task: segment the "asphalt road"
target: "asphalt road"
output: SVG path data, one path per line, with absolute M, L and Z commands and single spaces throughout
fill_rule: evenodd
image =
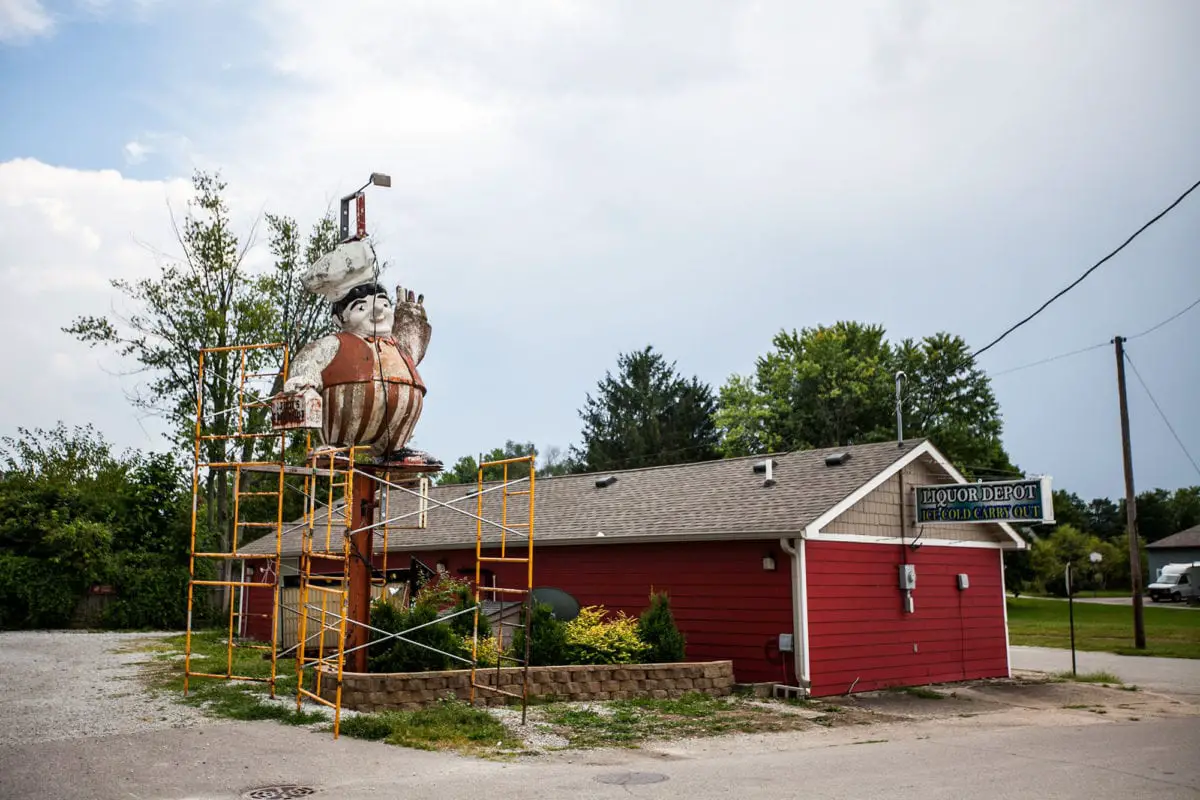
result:
M 330 737 L 268 723 L 215 724 L 202 727 L 44 743 L 0 750 L 0 797 L 10 800 L 53 798 L 60 800 L 233 800 L 254 787 L 283 782 L 319 788 L 316 798 L 458 800 L 470 797 L 585 800 L 629 796 L 707 798 L 845 798 L 886 797 L 892 800 L 977 797 L 1000 798 L 1076 798 L 1189 797 L 1200 791 L 1200 759 L 1196 759 L 1200 717 L 1117 723 L 1105 721 L 1058 727 L 999 727 L 964 731 L 945 724 L 874 726 L 859 733 L 838 731 L 717 740 L 648 753 L 624 751 L 578 755 L 575 764 L 559 758 L 508 764 Z M 660 780 L 657 784 L 635 784 L 644 776 Z
M 1200 696 L 1200 662 L 1190 659 L 1116 655 L 1112 653 L 1076 651 L 1077 671 L 1082 672 L 1107 671 L 1122 679 L 1126 683 L 1157 691 L 1188 696 Z M 1067 649 L 1020 646 L 1011 646 L 1010 656 L 1013 669 L 1049 672 L 1069 671 L 1071 667 L 1071 652 Z M 1196 750 L 1200 754 L 1200 743 Z

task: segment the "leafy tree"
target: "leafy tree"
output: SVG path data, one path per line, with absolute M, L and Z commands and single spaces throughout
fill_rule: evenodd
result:
M 280 340 L 293 348 L 328 329 L 330 320 L 320 312 L 320 300 L 305 293 L 299 283 L 302 244 L 294 221 L 286 217 L 267 215 L 274 267 L 266 272 L 251 272 L 245 258 L 254 238 L 253 228 L 244 242 L 236 234 L 224 196 L 226 185 L 218 174 L 196 171 L 192 180 L 194 195 L 181 222 L 172 217 L 179 246 L 179 258 L 164 260 L 155 276 L 134 281 L 116 280 L 111 282 L 137 309 L 129 317 L 81 316 L 64 330 L 90 345 L 110 348 L 135 364 L 148 382 L 130 397 L 134 406 L 167 419 L 171 438 L 184 453 L 192 450 L 198 389 L 202 392 L 207 434 L 215 437 L 203 443 L 200 455 L 202 462 L 249 461 L 272 441 L 247 439 L 236 442 L 226 438 L 237 429 L 254 434 L 269 429 L 268 410 L 261 403 L 239 410 L 236 393 L 241 372 L 267 374 L 282 369 L 279 350 L 252 350 L 243 355 L 230 351 L 207 353 L 201 378 L 198 350 Z M 228 470 L 213 469 L 203 472 L 208 529 L 219 532 L 219 548 L 229 550 L 232 535 L 231 490 Z M 328 214 L 314 226 L 302 255 L 308 261 L 327 250 L 337 238 L 332 217 Z M 268 499 L 249 499 L 247 511 L 275 514 Z M 298 496 L 289 507 L 290 513 L 299 513 Z M 273 389 L 281 387 L 282 376 L 276 376 Z M 301 437 L 293 436 L 292 448 L 298 447 Z M 242 486 L 243 491 L 260 487 Z
M 618 356 L 618 373 L 615 378 L 610 371 L 598 384 L 595 398 L 589 393 L 579 414 L 583 420 L 582 447 L 571 449 L 577 471 L 594 471 L 693 462 L 716 457 L 719 434 L 713 420 L 716 400 L 710 387 L 695 377 L 687 380 L 678 374 L 674 363 L 669 363 L 648 345 L 644 350 Z
M 992 478 L 1009 477 L 1016 472 L 1002 448 L 999 408 L 986 375 L 975 366 L 965 341 L 945 333 L 889 345 L 883 327 L 844 321 L 774 336 L 772 350 L 757 360 L 753 376 L 733 375 L 721 389 L 716 421 L 722 435 L 721 451 L 728 456 L 886 440 L 895 436 L 895 374 L 904 370 L 903 399 L 905 435 L 929 437 L 964 473 Z
M 1084 528 L 1105 540 L 1112 540 L 1125 535 L 1126 531 L 1124 504 L 1119 505 L 1106 498 L 1095 498 L 1088 504 L 1088 525 Z
M 1189 529 L 1200 524 L 1200 486 L 1180 488 L 1175 491 L 1172 500 L 1175 516 L 1176 532 Z
M 1181 529 L 1178 522 L 1172 493 L 1162 488 L 1141 492 L 1136 498 L 1137 518 L 1137 533 L 1148 542 L 1154 542 L 1173 534 Z M 1122 522 L 1125 518 L 1125 505 L 1122 501 L 1120 510 Z
M 437 479 L 437 485 L 464 484 L 472 484 L 478 481 L 479 463 L 473 456 L 463 456 L 449 469 L 442 472 Z M 508 440 L 503 447 L 495 448 L 482 456 L 484 462 L 502 461 L 506 459 L 522 457 L 537 453 L 533 442 L 522 443 Z M 528 465 L 523 463 L 507 464 L 507 473 L 509 481 L 528 476 Z M 484 468 L 484 481 L 502 481 L 505 474 L 505 465 L 497 465 Z
M 19 429 L 17 436 L 3 438 L 0 457 L 6 469 L 0 483 L 0 627 L 58 627 L 68 625 L 80 600 L 94 584 L 112 585 L 117 593 L 101 622 L 112 627 L 180 627 L 184 620 L 190 544 L 191 489 L 168 456 L 128 452 L 118 456 L 92 426 L 70 429 L 61 424 L 48 431 Z M 207 531 L 201 526 L 199 545 L 207 547 Z M 208 574 L 203 564 L 201 578 Z
M 902 392 L 905 430 L 927 437 L 969 476 L 992 480 L 1014 478 L 1015 469 L 1001 445 L 1002 423 L 998 404 L 986 374 L 976 366 L 966 342 L 960 337 L 938 332 L 917 342 L 905 339 L 896 349 L 890 367 L 892 372 L 903 371 L 906 378 Z

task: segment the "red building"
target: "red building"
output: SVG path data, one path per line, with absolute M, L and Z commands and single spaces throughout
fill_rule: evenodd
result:
M 535 494 L 535 585 L 562 589 L 584 605 L 598 604 L 636 616 L 647 604 L 651 591 L 667 591 L 691 660 L 732 659 L 737 680 L 806 686 L 814 696 L 1009 675 L 1002 550 L 1025 546 L 1020 536 L 1005 523 L 916 526 L 911 486 L 966 481 L 927 440 L 862 445 L 608 473 L 537 479 Z M 389 537 L 389 569 L 408 566 L 414 558 L 431 568 L 474 577 L 476 526 L 472 518 L 432 505 L 425 530 L 394 532 Z M 472 512 L 476 510 L 475 486 L 433 487 L 430 498 Z M 284 536 L 285 577 L 296 572 L 300 530 L 292 528 Z M 517 565 L 498 565 L 494 579 L 501 586 L 524 586 Z M 415 500 L 393 490 L 389 517 L 415 508 Z M 269 622 L 247 617 L 246 635 L 269 639 Z M 527 507 L 513 499 L 508 507 L 510 527 L 527 520 Z M 485 494 L 484 517 L 499 519 L 499 492 Z M 917 579 L 912 591 L 901 590 L 901 566 L 910 564 Z M 270 594 L 251 594 L 249 611 L 269 609 Z M 274 543 L 262 540 L 244 549 L 261 552 Z M 497 543 L 498 535 L 485 530 L 484 542 Z

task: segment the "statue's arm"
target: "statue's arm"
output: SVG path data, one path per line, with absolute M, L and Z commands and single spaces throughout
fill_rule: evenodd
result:
M 395 308 L 393 334 L 399 347 L 407 353 L 418 366 L 421 362 L 426 352 L 431 336 L 431 329 L 423 304 L 423 295 L 414 300 L 409 300 L 403 288 L 398 286 L 396 292 L 397 302 Z
M 289 376 L 283 387 L 284 392 L 289 393 L 297 392 L 309 387 L 319 392 L 323 389 L 322 373 L 336 355 L 340 344 L 337 336 L 332 335 L 320 338 L 302 347 L 291 362 L 289 368 Z

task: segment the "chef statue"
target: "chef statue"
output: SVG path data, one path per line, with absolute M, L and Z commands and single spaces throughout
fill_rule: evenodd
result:
M 375 252 L 367 240 L 348 240 L 315 262 L 300 278 L 305 289 L 329 300 L 341 332 L 322 337 L 304 346 L 293 359 L 277 410 L 292 402 L 292 409 L 302 408 L 303 422 L 292 417 L 290 424 L 276 415 L 276 428 L 319 427 L 324 447 L 368 446 L 377 463 L 399 463 L 426 471 L 436 471 L 442 463 L 424 452 L 406 447 L 420 416 L 426 389 L 417 369 L 424 356 L 432 332 L 420 297 L 397 286 L 395 306 L 384 288 L 376 282 L 377 266 Z

